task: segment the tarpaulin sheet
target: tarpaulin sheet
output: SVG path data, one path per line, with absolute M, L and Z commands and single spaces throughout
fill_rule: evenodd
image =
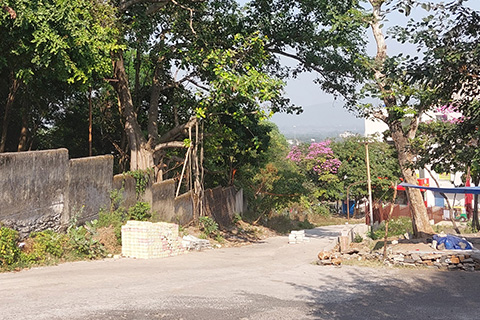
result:
M 445 193 L 451 193 L 470 194 L 480 194 L 480 187 L 461 187 L 447 188 L 431 187 L 421 186 L 405 183 L 403 182 L 399 184 L 400 186 L 413 188 L 429 190 L 434 192 Z

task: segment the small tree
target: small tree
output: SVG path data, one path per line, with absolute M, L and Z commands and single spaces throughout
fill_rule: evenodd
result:
M 366 187 L 367 176 L 365 160 L 365 138 L 358 136 L 348 137 L 348 138 L 332 142 L 332 148 L 335 154 L 341 162 L 337 175 L 340 182 L 336 186 L 338 193 L 344 193 L 348 186 L 352 186 L 349 197 L 359 200 L 367 196 L 367 191 Z M 374 200 L 387 201 L 391 199 L 393 192 L 391 187 L 391 183 L 399 180 L 400 174 L 400 170 L 395 156 L 395 152 L 394 148 L 385 142 L 377 141 L 369 142 L 369 153 L 372 181 L 372 195 Z
M 329 185 L 338 183 L 339 180 L 337 175 L 338 169 L 341 164 L 340 160 L 336 158 L 331 147 L 330 148 L 331 141 L 329 140 L 320 142 L 316 142 L 309 145 L 293 146 L 287 157 L 287 158 L 297 164 L 303 174 L 305 174 L 308 180 L 312 182 L 314 186 L 313 195 L 316 199 L 327 200 L 334 198 L 334 194 L 329 194 Z

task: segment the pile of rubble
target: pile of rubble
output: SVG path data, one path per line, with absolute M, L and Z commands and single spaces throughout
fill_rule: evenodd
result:
M 375 243 L 367 238 L 361 243 L 354 243 L 356 229 L 345 229 L 338 238 L 336 242 L 336 246 L 331 250 L 322 251 L 318 255 L 317 265 L 333 265 L 340 266 L 344 260 L 363 260 L 380 261 L 389 266 L 398 266 L 421 267 L 442 270 L 456 270 L 475 271 L 480 270 L 480 251 L 475 249 L 465 238 L 460 238 L 456 236 L 441 234 L 434 236 L 432 243 L 425 243 L 421 241 L 409 239 L 399 240 L 392 240 L 387 248 L 386 257 L 384 257 L 383 251 L 383 241 Z M 377 248 L 372 250 L 373 247 Z
M 341 265 L 344 260 L 372 260 L 382 261 L 386 266 L 392 266 L 424 267 L 441 270 L 455 270 L 476 271 L 480 270 L 480 254 L 472 250 L 425 251 L 411 251 L 407 250 L 401 251 L 395 250 L 395 246 L 389 248 L 386 260 L 383 256 L 383 250 L 375 251 L 371 251 L 364 247 L 360 249 L 354 247 L 346 248 L 339 250 L 341 246 L 338 246 L 332 251 L 327 252 L 323 251 L 318 254 L 319 259 L 317 264 L 322 265 Z
M 387 265 L 408 266 L 420 266 L 442 270 L 462 270 L 471 271 L 480 270 L 480 259 L 469 253 L 463 253 L 447 251 L 449 252 L 423 252 L 425 253 L 417 252 L 407 252 L 391 254 L 387 255 L 387 259 L 383 262 Z M 383 259 L 383 254 L 379 253 L 376 253 L 378 259 Z
M 387 254 L 387 259 L 383 259 L 383 252 L 362 252 L 358 250 L 350 250 L 349 252 L 345 252 L 340 255 L 341 259 L 348 260 L 378 260 L 383 261 L 385 265 L 390 266 L 428 267 L 429 268 L 443 270 L 462 270 L 471 271 L 480 270 L 480 257 L 472 252 L 444 251 L 446 252 L 394 252 Z

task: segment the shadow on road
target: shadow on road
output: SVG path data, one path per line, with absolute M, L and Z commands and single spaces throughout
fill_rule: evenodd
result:
M 427 271 L 405 270 L 398 272 L 391 272 L 387 268 L 385 276 L 374 278 L 370 277 L 368 268 L 354 268 L 349 268 L 349 274 L 348 281 L 344 275 L 335 276 L 334 270 L 329 270 L 321 287 L 313 287 L 289 283 L 301 292 L 308 292 L 307 297 L 303 294 L 296 297 L 307 301 L 312 311 L 310 315 L 317 319 L 473 319 L 478 318 L 478 300 L 480 277 L 480 273 Z M 319 267 L 319 274 L 325 268 L 334 269 L 335 267 Z

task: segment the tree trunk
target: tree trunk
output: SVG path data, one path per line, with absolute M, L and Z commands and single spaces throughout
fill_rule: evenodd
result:
M 154 167 L 153 156 L 153 150 L 149 146 L 137 121 L 136 113 L 134 111 L 133 102 L 128 82 L 128 78 L 125 69 L 122 50 L 112 54 L 114 62 L 114 68 L 115 80 L 112 84 L 117 93 L 125 123 L 124 127 L 130 147 L 130 170 L 146 170 Z
M 402 127 L 400 121 L 396 121 L 389 124 L 389 126 L 398 156 L 399 163 L 402 175 L 406 183 L 417 184 L 417 178 L 415 173 L 410 166 L 413 160 L 413 154 L 408 149 L 409 144 Z M 416 237 L 423 237 L 434 233 L 432 226 L 430 225 L 427 212 L 422 195 L 420 190 L 415 188 L 406 188 L 406 191 L 412 215 L 413 230 Z
M 387 56 L 387 48 L 384 35 L 382 29 L 382 15 L 381 6 L 385 1 L 369 0 L 372 6 L 373 19 L 370 23 L 377 47 L 375 62 L 373 66 L 374 76 L 377 86 L 383 97 L 383 100 L 386 110 L 395 110 L 397 103 L 395 95 L 389 89 L 383 66 Z M 409 167 L 413 159 L 413 155 L 409 150 L 409 140 L 415 137 L 416 129 L 418 125 L 416 117 L 412 117 L 408 130 L 404 130 L 402 123 L 402 119 L 398 119 L 392 113 L 382 117 L 382 119 L 389 127 L 394 144 L 398 154 L 399 165 L 406 183 L 417 184 L 417 180 L 415 172 Z M 414 231 L 416 237 L 422 237 L 428 234 L 432 234 L 433 230 L 429 222 L 426 208 L 420 190 L 412 188 L 406 188 L 407 197 L 408 197 L 412 214 L 412 223 Z
M 158 142 L 159 138 L 158 131 L 158 127 L 159 103 L 161 90 L 160 77 L 160 69 L 158 65 L 155 68 L 152 83 L 150 98 L 150 104 L 148 114 L 148 138 L 150 144 Z
M 17 90 L 18 90 L 20 83 L 12 72 L 11 75 L 11 83 L 5 106 L 4 113 L 1 136 L 0 141 L 0 153 L 4 152 L 6 144 L 8 128 L 9 124 L 9 114 L 14 102 Z
M 18 152 L 25 151 L 27 150 L 28 132 L 28 116 L 27 111 L 24 110 L 22 116 L 22 127 L 20 133 L 19 141 L 17 149 Z
M 480 224 L 478 210 L 478 194 L 475 194 L 474 197 L 474 204 L 472 222 L 472 229 L 477 232 L 480 230 Z M 474 182 L 475 186 L 479 187 L 480 179 L 476 178 Z

